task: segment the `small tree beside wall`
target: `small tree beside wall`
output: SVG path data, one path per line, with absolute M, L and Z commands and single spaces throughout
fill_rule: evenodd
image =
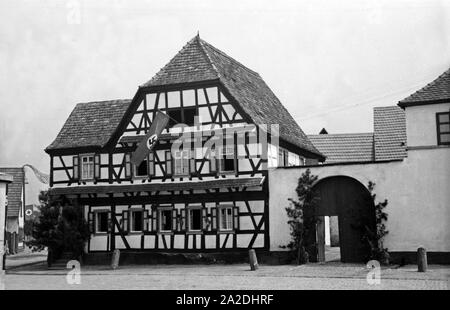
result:
M 287 246 L 291 251 L 296 260 L 297 264 L 303 264 L 309 262 L 309 256 L 308 251 L 312 246 L 316 246 L 315 242 L 311 242 L 309 237 L 311 231 L 315 229 L 316 220 L 314 215 L 314 211 L 317 204 L 318 199 L 313 189 L 313 185 L 317 182 L 318 177 L 311 174 L 310 169 L 307 169 L 301 176 L 298 181 L 296 192 L 298 196 L 298 199 L 289 198 L 290 206 L 286 208 L 287 215 L 289 219 L 288 222 L 290 229 L 291 240 Z

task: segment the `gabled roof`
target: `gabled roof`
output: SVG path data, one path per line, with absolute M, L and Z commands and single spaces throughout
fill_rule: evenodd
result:
M 115 100 L 94 102 L 82 103 L 77 104 L 54 141 L 45 150 L 62 149 L 84 147 L 102 147 L 106 145 L 114 131 L 116 130 L 131 102 L 130 98 L 121 100 Z
M 0 168 L 0 172 L 9 175 L 13 177 L 12 183 L 8 184 L 8 195 L 7 193 L 8 198 L 7 217 L 18 217 L 20 213 L 22 207 L 23 189 L 25 178 L 25 173 L 23 168 Z
M 147 87 L 214 80 L 219 80 L 237 103 L 255 124 L 279 124 L 280 138 L 296 146 L 321 157 L 323 156 L 312 144 L 294 119 L 263 80 L 259 74 L 248 68 L 203 40 L 196 36 L 184 46 L 180 52 L 149 81 L 141 87 Z
M 442 74 L 437 78 L 427 85 L 406 98 L 400 101 L 399 101 L 398 105 L 403 108 L 408 106 L 430 104 L 448 101 L 450 102 L 450 68 Z
M 375 160 L 396 160 L 406 157 L 406 126 L 405 111 L 397 106 L 390 106 L 386 107 L 374 107 L 374 140 Z
M 332 163 L 357 162 L 370 162 L 374 160 L 373 133 L 355 133 L 351 134 L 326 134 L 308 135 L 308 137 L 318 150 L 326 156 L 325 164 Z
M 359 162 L 389 161 L 400 160 L 406 157 L 406 123 L 404 110 L 396 106 L 390 106 L 386 107 L 378 107 L 374 108 L 374 133 L 329 134 L 307 135 L 316 148 L 326 156 L 325 164 L 332 163 Z

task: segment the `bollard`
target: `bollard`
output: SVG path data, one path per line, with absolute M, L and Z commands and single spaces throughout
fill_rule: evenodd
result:
M 251 270 L 254 271 L 258 269 L 258 264 L 255 250 L 254 249 L 250 249 L 252 250 L 249 250 L 249 261 Z
M 119 264 L 120 255 L 120 251 L 119 249 L 115 249 L 113 252 L 112 257 L 111 268 L 114 270 L 118 268 Z
M 417 251 L 417 256 L 418 272 L 426 272 L 427 270 L 427 258 L 426 249 L 422 247 L 419 247 Z

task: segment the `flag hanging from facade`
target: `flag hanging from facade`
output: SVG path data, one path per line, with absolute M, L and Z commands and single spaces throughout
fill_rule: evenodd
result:
M 40 182 L 45 184 L 49 184 L 49 175 L 46 174 L 40 171 L 36 168 L 33 166 L 29 164 L 27 164 L 23 166 L 23 168 L 28 167 L 32 170 L 37 178 Z
M 134 165 L 139 166 L 153 148 L 158 140 L 159 137 L 164 128 L 166 128 L 169 118 L 166 114 L 158 111 L 155 117 L 149 130 L 139 143 L 135 151 L 131 157 L 131 161 Z

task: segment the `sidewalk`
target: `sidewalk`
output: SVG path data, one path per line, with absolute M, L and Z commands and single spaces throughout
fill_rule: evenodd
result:
M 6 271 L 13 269 L 24 267 L 35 264 L 39 264 L 43 262 L 46 262 L 47 258 L 47 251 L 36 252 L 32 252 L 29 248 L 25 247 L 23 251 L 17 254 L 13 255 L 8 255 L 6 258 Z

